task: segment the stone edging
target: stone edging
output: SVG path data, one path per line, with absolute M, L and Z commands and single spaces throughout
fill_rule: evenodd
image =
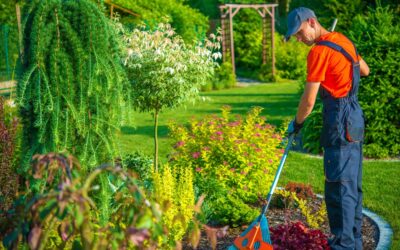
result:
M 366 216 L 372 220 L 376 225 L 377 226 L 379 231 L 379 235 L 377 244 L 376 249 L 379 250 L 383 250 L 390 249 L 391 247 L 393 232 L 391 226 L 382 218 L 368 209 L 364 208 L 363 208 L 362 212 L 364 216 Z

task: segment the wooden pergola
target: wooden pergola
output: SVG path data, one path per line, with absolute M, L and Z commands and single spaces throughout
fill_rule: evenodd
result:
M 271 53 L 272 71 L 272 75 L 275 75 L 275 55 L 274 50 L 275 46 L 274 42 L 275 22 L 275 8 L 279 4 L 225 4 L 220 6 L 221 18 L 222 40 L 222 44 L 223 60 L 226 61 L 230 50 L 230 54 L 233 70 L 234 75 L 236 71 L 235 64 L 234 42 L 233 25 L 233 17 L 237 14 L 240 9 L 249 8 L 255 9 L 262 18 L 263 24 L 262 33 L 263 31 L 262 50 L 262 60 L 265 65 L 267 61 L 267 33 L 268 25 L 267 18 L 270 18 L 271 22 L 270 33 L 271 31 Z
M 140 15 L 118 5 L 112 2 L 112 0 L 105 0 L 104 3 L 110 5 L 110 17 L 112 18 L 114 15 L 114 9 L 118 9 L 122 11 L 131 15 L 139 17 Z

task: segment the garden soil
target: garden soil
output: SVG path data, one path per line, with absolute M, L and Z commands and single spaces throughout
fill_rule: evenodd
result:
M 284 209 L 272 208 L 267 212 L 267 216 L 270 227 L 285 223 L 285 221 L 300 221 L 307 225 L 304 217 L 298 209 Z M 374 223 L 368 217 L 364 216 L 362 229 L 363 241 L 363 250 L 375 250 L 378 241 L 379 233 L 378 229 Z M 229 228 L 227 231 L 225 236 L 218 238 L 217 243 L 217 249 L 227 249 L 238 235 L 245 230 L 247 226 L 243 226 L 242 228 Z M 203 229 L 201 236 L 199 246 L 195 249 L 202 250 L 210 250 L 212 249 L 206 234 Z M 329 227 L 327 219 L 320 229 L 322 231 L 329 237 L 331 236 L 329 232 Z M 185 239 L 182 243 L 184 250 L 190 250 L 194 249 Z M 316 200 L 311 202 L 316 204 L 311 204 L 311 206 L 319 206 L 321 201 Z

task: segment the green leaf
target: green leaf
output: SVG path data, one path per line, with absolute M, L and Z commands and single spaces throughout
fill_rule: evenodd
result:
M 151 228 L 153 224 L 153 220 L 151 215 L 147 213 L 140 217 L 139 219 L 136 226 L 139 229 L 147 229 Z
M 84 249 L 80 241 L 76 239 L 73 241 L 72 248 L 72 250 L 82 250 Z
M 3 243 L 6 248 L 11 248 L 11 246 L 17 239 L 19 234 L 19 230 L 17 229 L 15 229 L 15 230 L 5 236 L 3 240 Z
M 57 205 L 57 202 L 54 200 L 52 200 L 48 202 L 40 212 L 39 215 L 40 219 L 43 220 L 48 216 Z
M 75 222 L 78 228 L 79 227 L 82 225 L 82 224 L 84 220 L 84 217 L 78 206 L 76 206 L 75 209 L 74 218 L 75 216 Z

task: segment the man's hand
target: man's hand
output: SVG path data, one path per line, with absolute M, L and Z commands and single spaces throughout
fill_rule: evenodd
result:
M 294 119 L 289 123 L 287 131 L 288 135 L 295 134 L 295 135 L 299 132 L 303 125 L 303 123 L 300 124 L 296 122 L 296 118 Z

